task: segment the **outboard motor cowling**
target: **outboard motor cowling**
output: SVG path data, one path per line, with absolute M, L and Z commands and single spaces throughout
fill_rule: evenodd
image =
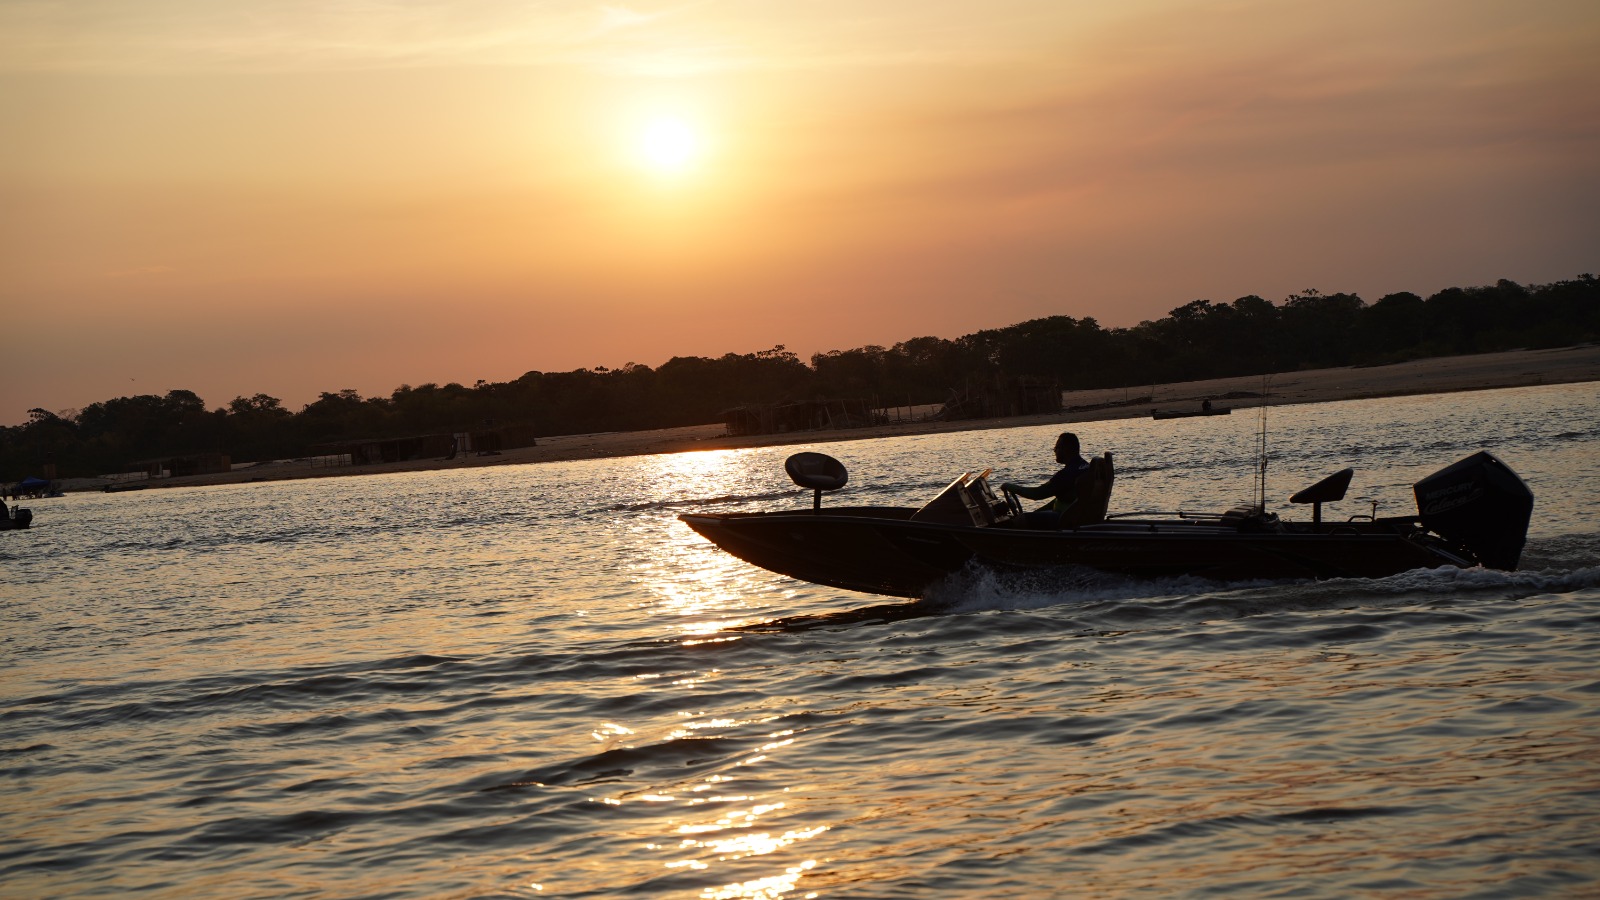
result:
M 1483 566 L 1510 571 L 1516 568 L 1524 545 L 1533 505 L 1533 495 L 1523 481 L 1492 453 L 1480 451 L 1417 482 L 1414 487 L 1420 521 L 1430 530 L 1470 551 Z

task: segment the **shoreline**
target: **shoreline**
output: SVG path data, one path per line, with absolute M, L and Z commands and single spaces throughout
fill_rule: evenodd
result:
M 1201 401 L 1210 397 L 1220 407 L 1256 409 L 1264 376 L 1241 376 L 1134 388 L 1096 389 L 1064 392 L 1062 413 L 944 422 L 904 422 L 856 428 L 736 436 L 727 434 L 723 423 L 632 432 L 562 435 L 541 438 L 536 446 L 508 450 L 489 457 L 470 456 L 454 460 L 426 459 L 363 465 L 328 466 L 299 461 L 260 464 L 228 472 L 132 482 L 152 488 L 208 486 L 586 460 L 640 455 L 834 442 L 872 438 L 1149 417 L 1155 409 L 1197 410 Z M 1336 368 L 1271 374 L 1267 406 L 1273 406 L 1600 381 L 1600 344 L 1540 350 L 1525 350 L 1425 359 L 1379 366 Z M 103 478 L 59 479 L 65 491 L 98 491 L 107 483 Z

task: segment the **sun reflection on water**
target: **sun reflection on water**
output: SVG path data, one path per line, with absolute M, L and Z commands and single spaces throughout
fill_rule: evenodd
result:
M 702 889 L 701 897 L 753 900 L 777 900 L 795 891 L 802 876 L 818 866 L 818 859 L 797 859 L 798 844 L 828 832 L 831 825 L 803 825 L 793 821 L 799 812 L 784 788 L 779 798 L 764 790 L 739 790 L 750 776 L 731 774 L 797 748 L 801 730 L 770 727 L 776 716 L 713 716 L 684 712 L 685 718 L 663 736 L 667 742 L 755 732 L 760 742 L 724 762 L 730 768 L 683 783 L 657 783 L 641 793 L 625 792 L 598 799 L 609 806 L 648 805 L 661 810 L 652 814 L 654 839 L 643 842 L 644 850 L 666 856 L 657 863 L 668 871 L 684 873 L 714 871 L 723 866 L 741 866 L 748 877 L 750 865 L 760 866 L 763 858 L 772 856 L 773 874 Z M 635 732 L 609 721 L 595 728 L 595 737 L 614 737 Z
M 801 876 L 816 866 L 817 860 L 806 860 L 796 866 L 788 867 L 783 874 L 704 890 L 701 895 L 708 900 L 777 900 L 795 889 Z M 809 898 L 817 896 L 813 893 L 805 896 Z
M 596 741 L 607 741 L 615 738 L 629 736 L 635 733 L 632 729 L 613 723 L 607 722 L 602 724 L 590 733 Z
M 651 456 L 640 461 L 646 464 L 644 474 L 653 484 L 662 485 L 668 484 L 681 486 L 678 490 L 662 492 L 671 500 L 693 499 L 726 492 L 728 485 L 746 481 L 750 475 L 746 454 L 736 450 L 708 450 Z
M 736 503 L 739 495 L 771 489 L 764 478 L 754 475 L 748 454 L 719 450 L 658 456 L 641 462 L 640 478 L 650 484 L 673 486 L 661 492 L 661 508 L 651 515 L 641 516 L 636 552 L 627 565 L 633 579 L 654 602 L 648 604 L 685 638 L 686 646 L 735 639 L 725 633 L 764 620 L 746 614 L 752 599 L 772 595 L 774 577 L 718 550 L 675 518 L 689 504 L 704 500 L 707 508 L 723 503 Z

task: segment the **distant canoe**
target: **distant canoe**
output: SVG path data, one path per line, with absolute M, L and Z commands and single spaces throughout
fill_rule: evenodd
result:
M 1188 411 L 1151 409 L 1152 418 L 1157 420 L 1204 416 L 1227 415 L 1231 413 L 1231 408 L 1213 408 L 1208 410 L 1204 409 Z

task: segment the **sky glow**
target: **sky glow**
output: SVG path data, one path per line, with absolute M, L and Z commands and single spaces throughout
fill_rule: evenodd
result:
M 672 175 L 684 173 L 696 162 L 701 152 L 701 139 L 692 127 L 681 119 L 666 117 L 660 117 L 645 123 L 638 140 L 637 151 L 641 162 L 647 169 L 661 174 Z
M 1600 225 L 1600 5 L 1562 0 L 1357 0 L 1344 4 L 1122 2 L 683 4 L 313 2 L 38 0 L 0 7 L 0 309 L 29 327 L 0 353 L 0 424 L 129 394 L 194 389 L 213 407 L 263 391 L 295 410 L 324 390 L 386 395 L 401 383 L 505 381 L 525 373 L 759 351 L 780 343 L 801 354 L 962 333 L 1058 314 L 1129 326 L 1196 299 L 1281 298 L 1307 288 L 1378 296 L 1511 279 L 1539 284 L 1596 270 Z

